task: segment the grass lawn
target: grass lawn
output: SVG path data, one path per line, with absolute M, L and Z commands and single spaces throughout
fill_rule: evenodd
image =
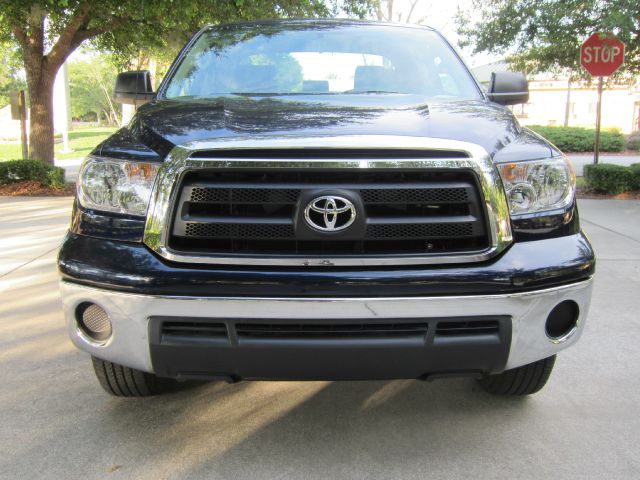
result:
M 71 159 L 84 157 L 89 154 L 94 147 L 105 139 L 115 131 L 116 127 L 94 127 L 92 128 L 80 129 L 69 132 L 71 152 L 67 153 L 61 153 L 62 147 L 62 143 L 55 143 L 55 159 Z M 0 161 L 4 160 L 21 159 L 21 145 L 18 143 L 2 143 L 0 146 Z

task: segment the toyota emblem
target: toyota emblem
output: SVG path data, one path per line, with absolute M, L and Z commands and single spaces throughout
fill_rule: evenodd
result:
M 356 207 L 351 201 L 343 197 L 335 196 L 323 196 L 315 198 L 308 203 L 304 211 L 305 222 L 313 229 L 325 232 L 335 232 L 343 230 L 352 225 L 356 218 Z

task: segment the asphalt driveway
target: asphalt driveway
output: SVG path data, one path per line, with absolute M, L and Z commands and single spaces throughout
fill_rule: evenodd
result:
M 289 478 L 319 479 L 340 478 L 385 479 L 434 478 L 640 478 L 640 344 L 640 201 L 581 200 L 582 222 L 598 253 L 598 271 L 593 302 L 585 334 L 577 345 L 559 356 L 551 381 L 541 393 L 526 399 L 495 398 L 479 390 L 471 379 L 456 379 L 427 383 L 415 381 L 367 382 L 252 382 L 196 386 L 158 398 L 122 400 L 108 397 L 95 381 L 88 356 L 74 349 L 66 336 L 59 302 L 55 260 L 57 246 L 69 222 L 70 198 L 28 199 L 0 198 L 0 478 L 218 478 L 222 479 Z

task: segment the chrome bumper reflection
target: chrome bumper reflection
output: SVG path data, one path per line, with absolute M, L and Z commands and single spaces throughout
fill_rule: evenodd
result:
M 77 347 L 97 357 L 149 372 L 153 371 L 149 347 L 148 318 L 152 316 L 188 316 L 213 319 L 217 318 L 284 319 L 282 318 L 340 320 L 375 318 L 461 317 L 471 315 L 507 315 L 512 317 L 512 338 L 510 352 L 506 368 L 514 368 L 552 355 L 577 341 L 583 330 L 588 313 L 592 287 L 592 279 L 579 283 L 531 292 L 499 295 L 436 297 L 379 298 L 341 298 L 337 299 L 305 298 L 206 298 L 139 295 L 85 287 L 63 281 L 61 285 L 64 311 L 70 338 Z M 104 345 L 89 342 L 76 328 L 75 311 L 78 305 L 86 301 L 96 303 L 108 312 L 113 326 L 113 335 Z M 545 321 L 551 309 L 563 300 L 574 300 L 580 308 L 577 328 L 561 342 L 549 340 L 545 332 Z

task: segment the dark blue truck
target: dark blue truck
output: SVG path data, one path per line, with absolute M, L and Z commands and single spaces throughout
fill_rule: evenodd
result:
M 528 84 L 521 74 L 498 72 L 485 92 L 449 44 L 431 28 L 336 20 L 288 20 L 213 26 L 199 31 L 178 56 L 156 93 L 147 71 L 120 73 L 116 85 L 116 99 L 139 107 L 132 121 L 97 147 L 81 167 L 71 226 L 58 255 L 64 310 L 71 340 L 92 357 L 97 378 L 108 393 L 120 396 L 143 396 L 161 392 L 177 379 L 353 380 L 468 376 L 477 378 L 490 393 L 514 395 L 533 394 L 545 385 L 558 352 L 579 340 L 588 313 L 595 263 L 592 247 L 580 229 L 572 168 L 562 153 L 544 139 L 520 125 L 506 105 L 527 102 Z

